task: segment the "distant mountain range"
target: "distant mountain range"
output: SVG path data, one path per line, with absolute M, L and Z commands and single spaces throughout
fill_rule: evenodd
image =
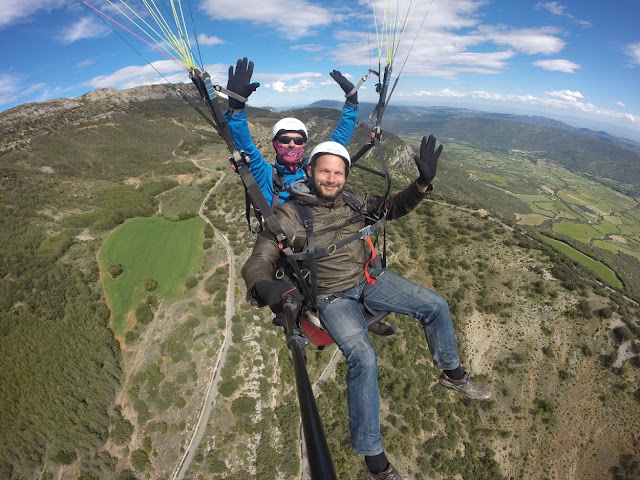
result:
M 481 147 L 489 151 L 509 153 L 515 151 L 526 152 L 533 162 L 540 159 L 557 163 L 573 171 L 590 175 L 594 179 L 629 194 L 640 196 L 640 143 L 611 135 L 606 132 L 572 127 L 562 122 L 539 116 L 532 116 L 492 113 L 460 108 L 403 106 L 389 105 L 385 111 L 383 130 L 407 137 L 418 137 L 431 133 L 443 141 L 449 139 Z M 188 110 L 188 106 L 168 86 L 147 86 L 121 91 L 106 89 L 98 90 L 74 99 L 61 99 L 20 106 L 0 114 L 0 135 L 3 139 L 0 153 L 27 145 L 30 137 L 39 132 L 50 130 L 61 124 L 72 125 L 93 113 L 99 102 L 105 102 L 115 108 L 129 103 L 133 104 L 147 100 L 154 101 L 156 110 L 172 107 Z M 342 102 L 324 100 L 312 104 L 308 108 L 342 109 Z M 361 122 L 368 123 L 368 117 L 375 107 L 373 103 L 360 103 L 359 113 Z M 298 109 L 298 114 L 303 117 L 306 109 Z M 256 111 L 275 113 L 270 110 L 260 109 Z M 184 89 L 191 90 L 190 85 L 183 85 Z
M 605 132 L 572 127 L 562 122 L 543 117 L 492 113 L 458 108 L 440 107 L 388 106 L 385 111 L 383 124 L 384 130 L 405 136 L 418 136 L 433 134 L 440 139 L 454 139 L 459 142 L 480 145 L 490 151 L 505 152 L 516 150 L 528 152 L 532 157 L 555 162 L 573 171 L 591 175 L 594 179 L 612 185 L 617 182 L 623 184 L 614 187 L 633 195 L 640 195 L 640 143 L 616 137 Z M 341 109 L 342 103 L 334 101 L 319 101 L 310 106 L 318 108 Z M 363 103 L 359 107 L 361 121 L 366 122 L 375 105 Z
M 640 143 L 624 138 L 614 136 L 604 131 L 595 131 L 590 129 L 573 127 L 563 122 L 540 116 L 494 113 L 469 109 L 440 106 L 430 107 L 414 107 L 389 105 L 385 111 L 385 124 L 393 126 L 393 128 L 386 128 L 397 133 L 413 130 L 411 125 L 419 124 L 425 121 L 441 121 L 461 119 L 494 119 L 505 120 L 517 123 L 540 127 L 546 127 L 559 129 L 608 143 L 640 153 Z M 309 105 L 309 107 L 341 109 L 343 104 L 337 101 L 323 100 Z M 376 104 L 370 103 L 360 103 L 360 120 L 366 121 L 370 112 L 374 110 Z

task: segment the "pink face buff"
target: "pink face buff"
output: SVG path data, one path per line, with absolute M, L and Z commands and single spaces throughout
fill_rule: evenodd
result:
M 273 145 L 277 155 L 277 162 L 290 168 L 294 173 L 301 164 L 303 160 L 303 153 L 305 145 L 300 145 L 282 144 L 278 141 L 274 139 Z

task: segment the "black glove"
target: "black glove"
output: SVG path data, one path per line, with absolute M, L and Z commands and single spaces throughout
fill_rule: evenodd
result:
M 261 84 L 256 82 L 250 83 L 253 72 L 254 63 L 249 61 L 245 56 L 243 59 L 238 59 L 234 74 L 233 66 L 229 67 L 227 90 L 237 94 L 247 99 Z M 238 100 L 230 96 L 229 99 L 229 108 L 233 109 L 240 110 L 245 108 L 245 103 Z
M 333 70 L 330 75 L 340 86 L 343 90 L 346 95 L 353 90 L 354 86 L 351 82 L 344 77 L 338 70 Z M 356 105 L 358 104 L 358 100 L 357 91 L 346 99 L 352 104 Z
M 296 304 L 300 304 L 304 298 L 303 296 L 295 286 L 283 280 L 263 280 L 258 282 L 257 282 L 253 288 L 256 296 L 266 304 L 269 306 L 273 313 L 277 314 L 283 312 L 283 297 L 289 294 Z
M 433 135 L 429 135 L 428 141 L 426 136 L 422 138 L 422 141 L 420 149 L 420 156 L 414 155 L 414 159 L 420 174 L 420 176 L 417 180 L 417 182 L 420 186 L 425 187 L 431 184 L 436 175 L 438 160 L 444 145 L 440 145 L 435 151 L 436 139 Z

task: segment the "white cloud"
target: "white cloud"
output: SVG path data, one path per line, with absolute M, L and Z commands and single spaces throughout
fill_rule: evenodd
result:
M 403 63 L 412 45 L 410 61 L 406 63 L 403 74 L 446 78 L 453 79 L 464 73 L 497 74 L 509 68 L 510 61 L 523 55 L 548 55 L 560 53 L 566 44 L 563 30 L 551 27 L 529 28 L 514 28 L 503 25 L 482 24 L 479 9 L 487 3 L 483 0 L 457 0 L 444 2 L 434 2 L 428 14 L 426 24 L 413 43 L 423 17 L 430 2 L 424 2 L 413 12 L 396 55 L 396 65 Z M 375 33 L 336 30 L 333 35 L 338 40 L 334 54 L 339 64 L 369 66 L 371 56 L 377 54 Z M 370 42 L 373 42 L 374 52 L 370 52 Z
M 335 69 L 337 70 L 347 79 L 353 83 L 354 85 L 359 82 L 361 77 L 359 77 L 355 78 L 354 76 L 349 73 L 340 71 L 340 69 Z M 329 75 L 331 74 L 327 74 L 325 79 L 323 79 L 320 83 L 320 85 L 324 86 L 331 85 L 338 85 L 336 81 Z
M 640 66 L 640 42 L 628 45 L 625 50 L 626 54 L 630 57 L 630 66 L 635 67 Z
M 17 102 L 19 100 L 36 95 L 37 100 L 43 100 L 51 97 L 46 94 L 54 92 L 48 88 L 44 82 L 30 85 L 25 82 L 25 76 L 18 73 L 0 73 L 0 105 Z
M 1 3 L 0 28 L 2 28 L 27 19 L 32 15 L 42 10 L 49 12 L 64 6 L 68 3 L 64 0 L 3 0 Z
M 297 38 L 307 35 L 316 28 L 327 26 L 341 18 L 339 15 L 324 7 L 306 0 L 299 0 L 292 2 L 285 0 L 260 0 L 259 2 L 230 0 L 205 0 L 202 7 L 205 12 L 217 20 L 234 20 L 266 25 L 279 31 L 281 35 L 287 38 Z
M 9 103 L 17 99 L 19 95 L 21 79 L 19 75 L 12 74 L 0 73 L 0 105 L 4 104 Z
M 558 37 L 560 30 L 550 27 L 519 29 L 512 29 L 501 26 L 496 27 L 492 26 L 482 26 L 478 28 L 478 34 L 482 37 L 484 37 L 484 41 L 509 47 L 526 54 L 554 54 L 562 50 L 565 45 L 565 41 Z
M 62 95 L 63 89 L 58 87 L 54 88 L 49 87 L 44 82 L 33 84 L 27 84 L 25 75 L 17 73 L 0 73 L 0 105 L 22 103 L 25 101 L 42 101 Z
M 576 102 L 580 99 L 584 98 L 582 94 L 578 91 L 563 90 L 559 91 L 554 91 L 544 92 L 548 95 L 552 97 L 557 98 L 566 102 Z
M 534 8 L 541 10 L 546 10 L 555 15 L 566 15 L 566 6 L 559 5 L 557 2 L 538 2 Z
M 309 89 L 315 87 L 315 84 L 311 81 L 307 79 L 302 79 L 295 84 L 291 85 L 286 84 L 282 81 L 276 81 L 265 85 L 266 88 L 270 88 L 279 93 L 298 93 Z
M 261 74 L 257 76 L 262 80 L 265 80 L 264 87 L 275 91 L 279 93 L 297 93 L 305 91 L 318 86 L 315 80 L 320 79 L 329 75 L 325 75 L 315 72 L 304 72 L 300 73 L 283 74 L 281 73 L 267 74 Z M 318 84 L 322 85 L 323 81 Z
M 153 61 L 151 65 L 133 65 L 121 68 L 110 74 L 97 76 L 85 83 L 86 86 L 93 88 L 105 88 L 126 89 L 138 86 L 164 83 L 169 82 L 174 84 L 190 82 L 187 72 L 180 66 L 171 60 Z M 221 64 L 205 65 L 205 69 L 210 76 L 214 85 L 222 85 L 226 84 L 228 72 L 228 66 Z
M 589 21 L 577 18 L 573 15 L 567 12 L 567 5 L 561 5 L 557 2 L 539 2 L 535 5 L 535 9 L 540 10 L 546 10 L 554 15 L 566 17 L 574 21 L 580 25 L 584 27 L 589 27 L 592 25 Z
M 91 59 L 87 59 L 77 63 L 76 66 L 78 69 L 82 69 L 92 65 L 95 64 L 95 60 Z
M 559 71 L 567 73 L 575 73 L 576 70 L 581 68 L 580 65 L 565 59 L 550 59 L 548 60 L 542 60 L 534 62 L 534 66 L 535 65 L 546 70 L 555 71 Z
M 618 112 L 597 107 L 590 103 L 582 102 L 583 97 L 581 93 L 568 90 L 545 92 L 549 97 L 542 98 L 531 95 L 521 95 L 505 94 L 482 91 L 473 91 L 465 92 L 448 89 L 433 91 L 419 91 L 408 94 L 398 94 L 404 97 L 426 97 L 489 101 L 498 102 L 506 104 L 519 104 L 578 112 L 589 114 L 612 120 L 618 120 L 632 123 L 640 128 L 640 116 L 627 113 Z
M 224 44 L 225 42 L 221 39 L 219 37 L 213 36 L 208 36 L 205 34 L 199 34 L 197 37 L 198 42 L 200 45 L 209 46 L 214 46 L 220 44 Z
M 618 102 L 617 100 L 616 105 L 622 108 L 626 107 L 625 106 L 625 104 L 623 102 L 619 101 Z
M 263 73 L 257 72 L 254 76 L 258 77 L 264 81 L 287 81 L 299 79 L 312 78 L 320 78 L 325 76 L 325 74 L 314 72 L 285 73 Z
M 26 96 L 32 94 L 32 93 L 41 92 L 46 89 L 46 83 L 42 82 L 40 83 L 34 84 L 28 87 L 22 92 L 21 93 Z
M 66 44 L 69 44 L 79 40 L 90 38 L 99 38 L 107 35 L 112 31 L 106 25 L 95 18 L 86 16 L 81 18 L 62 32 L 60 37 L 62 42 Z
M 325 45 L 317 44 L 302 44 L 300 45 L 295 45 L 291 47 L 291 50 L 295 51 L 296 50 L 300 50 L 312 53 L 319 52 L 326 50 L 326 46 Z
M 158 72 L 171 82 L 176 83 L 188 81 L 187 73 L 172 61 L 168 60 L 154 62 L 150 65 L 136 66 L 127 66 L 107 75 L 96 76 L 85 84 L 93 88 L 132 88 L 136 86 L 163 83 L 165 81 Z

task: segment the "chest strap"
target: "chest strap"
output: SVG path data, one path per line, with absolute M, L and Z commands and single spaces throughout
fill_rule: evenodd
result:
M 306 244 L 304 250 L 300 252 L 287 254 L 287 259 L 292 268 L 295 264 L 294 272 L 306 287 L 305 277 L 299 266 L 300 262 L 308 273 L 309 283 L 309 292 L 314 303 L 317 296 L 317 260 L 333 254 L 338 249 L 356 240 L 365 240 L 371 249 L 371 256 L 365 264 L 364 271 L 368 284 L 375 284 L 375 279 L 369 275 L 369 265 L 376 257 L 375 247 L 370 237 L 381 229 L 386 222 L 386 216 L 364 227 L 357 232 L 333 244 L 317 249 L 315 245 L 314 222 L 314 214 L 310 206 L 294 201 L 290 203 L 293 208 L 299 222 L 304 226 L 306 234 Z M 371 217 L 367 216 L 362 210 L 361 205 L 354 196 L 345 192 L 343 196 L 346 203 L 361 215 L 352 217 L 344 226 L 360 221 L 371 221 Z
M 357 232 L 337 242 L 321 248 L 314 248 L 312 254 L 311 249 L 307 248 L 301 252 L 291 254 L 295 260 L 302 261 L 307 261 L 312 255 L 317 261 L 317 259 L 332 255 L 338 249 L 356 240 L 367 240 L 374 252 L 373 242 L 371 242 L 370 237 L 379 231 L 386 222 L 386 218 L 384 217 L 373 224 L 365 226 Z M 309 240 L 309 233 L 307 230 L 307 240 Z

